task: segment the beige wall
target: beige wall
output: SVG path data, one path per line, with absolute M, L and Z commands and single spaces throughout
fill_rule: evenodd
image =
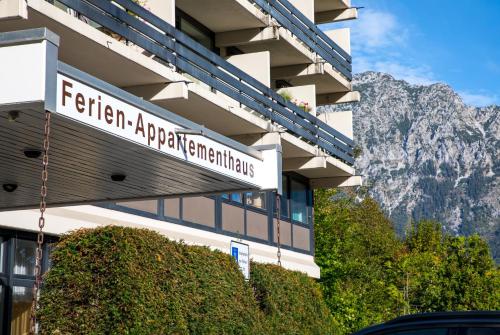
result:
M 337 29 L 333 30 L 325 31 L 325 34 L 329 37 L 343 49 L 349 54 L 351 54 L 350 37 L 350 29 L 348 28 L 344 28 L 340 29 Z
M 27 5 L 25 0 L 0 0 L 0 21 L 5 20 L 22 18 L 27 19 Z
M 314 22 L 314 0 L 289 0 L 289 2 L 293 5 L 307 17 L 313 22 Z
M 346 111 L 342 112 L 329 112 L 320 114 L 318 117 L 320 119 L 349 138 L 353 139 L 352 111 Z
M 228 62 L 234 65 L 259 81 L 268 87 L 270 87 L 270 55 L 269 51 L 260 52 L 252 53 L 230 56 L 227 59 Z
M 175 0 L 147 0 L 145 7 L 153 13 L 169 23 L 175 27 Z

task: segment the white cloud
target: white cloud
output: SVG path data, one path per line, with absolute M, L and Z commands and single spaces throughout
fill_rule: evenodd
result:
M 459 93 L 466 104 L 478 107 L 482 107 L 495 104 L 498 104 L 500 100 L 498 96 L 497 95 L 493 95 L 482 93 L 475 93 L 464 91 L 459 92 Z
M 382 48 L 398 46 L 403 44 L 406 40 L 408 32 L 403 28 L 394 15 L 390 13 L 368 9 L 364 9 L 359 20 L 355 21 L 351 26 L 352 42 L 352 46 L 353 50 L 358 50 L 362 52 L 375 52 Z

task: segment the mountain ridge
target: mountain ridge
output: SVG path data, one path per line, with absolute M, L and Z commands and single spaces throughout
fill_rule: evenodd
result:
M 319 107 L 318 112 L 330 112 L 352 110 L 355 141 L 363 153 L 356 159 L 356 170 L 363 175 L 369 186 L 369 194 L 375 198 L 393 221 L 399 233 L 403 234 L 408 222 L 424 219 L 433 219 L 442 222 L 447 229 L 458 234 L 469 235 L 477 232 L 488 240 L 495 258 L 500 259 L 500 106 L 473 107 L 465 104 L 459 94 L 445 83 L 436 83 L 429 85 L 413 85 L 385 73 L 369 71 L 355 75 L 353 81 L 354 89 L 361 92 L 361 101 L 356 103 Z

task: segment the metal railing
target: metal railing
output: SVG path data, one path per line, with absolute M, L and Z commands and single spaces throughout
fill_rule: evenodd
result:
M 296 36 L 310 48 L 347 78 L 352 81 L 352 68 L 351 64 L 352 60 L 350 55 L 337 44 L 320 29 L 308 18 L 287 0 L 253 0 L 261 9 L 272 17 L 282 26 Z
M 180 70 L 201 81 L 285 128 L 289 132 L 321 148 L 327 153 L 340 159 L 350 165 L 354 163 L 353 152 L 353 141 L 314 116 L 291 102 L 286 100 L 274 91 L 246 73 L 198 43 L 188 36 L 154 14 L 130 0 L 58 0 L 63 4 L 107 29 L 119 35 Z

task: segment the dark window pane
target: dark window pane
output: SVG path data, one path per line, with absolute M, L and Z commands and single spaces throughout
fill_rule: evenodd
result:
M 1 236 L 0 238 L 0 272 L 4 272 L 6 271 L 5 266 L 5 262 L 7 242 Z
M 292 220 L 298 221 L 300 222 L 307 223 L 307 190 L 306 185 L 293 180 L 291 182 L 291 204 Z
M 228 193 L 225 193 L 221 194 L 222 199 L 229 200 L 229 194 Z
M 492 328 L 494 327 L 477 327 L 473 328 L 468 328 L 466 334 L 469 335 L 500 335 L 500 327 Z
M 180 30 L 185 33 L 211 51 L 213 48 L 213 43 L 212 36 L 184 18 L 185 17 L 181 17 L 180 22 Z
M 247 192 L 246 195 L 246 204 L 255 207 L 259 208 L 266 209 L 266 193 L 264 192 Z
M 36 245 L 36 241 L 31 241 L 19 239 L 15 239 L 15 243 L 14 266 L 13 270 L 14 274 L 21 275 L 29 275 L 33 276 L 34 274 L 35 259 Z
M 289 217 L 289 205 L 288 201 L 289 197 L 289 192 L 287 180 L 286 176 L 283 176 L 282 181 L 282 195 L 280 200 L 280 204 L 281 216 L 285 217 Z
M 385 334 L 390 335 L 440 335 L 447 335 L 448 333 L 448 328 L 427 328 L 429 329 L 425 329 L 407 330 L 403 331 L 389 332 Z
M 31 287 L 26 287 L 14 286 L 12 290 L 13 302 L 12 308 L 11 331 L 11 335 L 25 334 L 29 334 L 29 325 L 30 315 L 32 296 L 32 291 Z

